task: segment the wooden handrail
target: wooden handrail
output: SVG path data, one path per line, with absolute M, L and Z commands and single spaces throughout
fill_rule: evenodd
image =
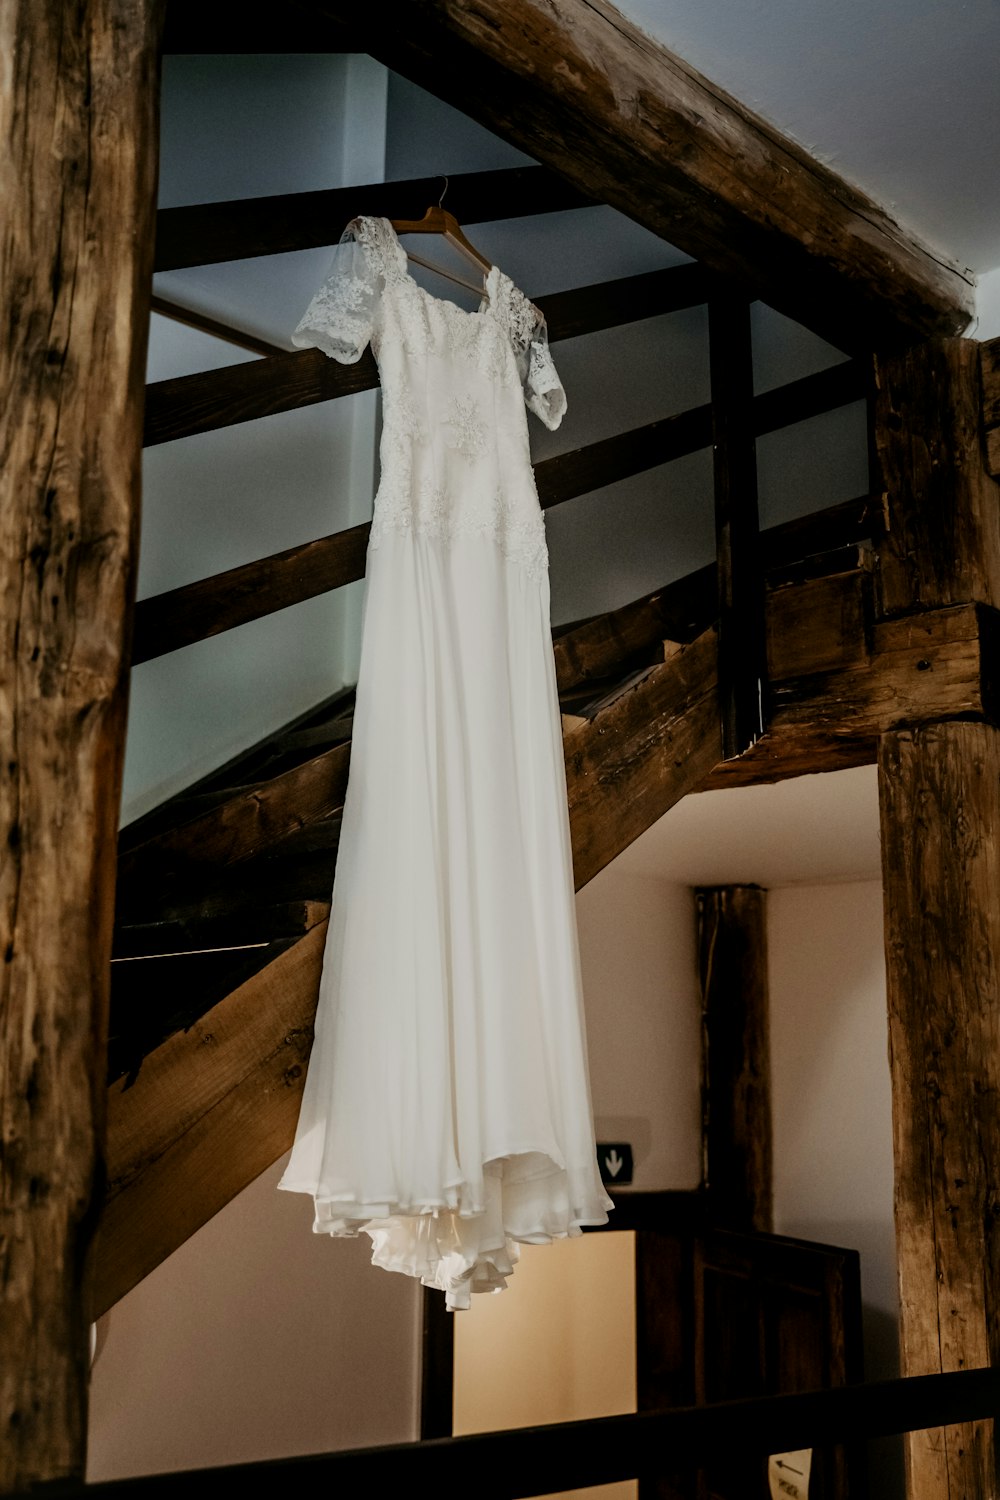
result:
M 133 666 L 303 601 L 363 577 L 370 523 L 362 524 L 140 601 L 135 608 Z M 534 467 L 540 502 L 545 509 L 706 447 L 711 442 L 711 408 L 708 404 L 544 461 Z M 847 363 L 755 398 L 753 413 L 757 435 L 784 425 L 786 412 L 792 422 L 863 395 L 863 371 L 855 364 Z M 843 537 L 844 542 L 857 539 L 856 531 Z M 838 544 L 827 540 L 811 550 Z
M 231 366 L 151 384 L 146 388 L 146 447 L 374 388 L 378 385 L 377 367 L 369 350 L 356 364 L 343 366 L 316 350 L 280 353 L 265 360 Z M 697 265 L 684 265 L 541 297 L 537 304 L 546 315 L 551 342 L 694 306 L 704 303 L 712 280 Z
M 336 244 L 346 223 L 358 214 L 397 218 L 418 217 L 441 196 L 443 176 L 435 175 L 416 179 L 160 209 L 157 215 L 156 272 L 258 257 Z M 472 224 L 593 206 L 593 201 L 558 175 L 539 165 L 455 174 L 448 179 L 448 207 L 463 223 Z
M 821 1391 L 722 1402 L 709 1405 L 588 1420 L 200 1470 L 92 1485 L 79 1492 L 96 1500 L 127 1495 L 146 1500 L 183 1492 L 187 1500 L 217 1496 L 221 1481 L 237 1487 L 267 1485 L 336 1488 L 337 1493 L 392 1494 L 404 1489 L 474 1494 L 486 1500 L 511 1500 L 579 1487 L 662 1474 L 668 1465 L 694 1461 L 719 1448 L 751 1454 L 779 1453 L 995 1417 L 1000 1410 L 1000 1369 L 981 1369 L 838 1387 Z

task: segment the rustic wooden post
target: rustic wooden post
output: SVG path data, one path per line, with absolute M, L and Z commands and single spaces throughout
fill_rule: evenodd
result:
M 4 313 L 0 349 L 0 718 L 0 952 L 0 1493 L 46 1481 L 83 1478 L 88 1354 L 85 1259 L 100 1196 L 106 1057 L 106 1011 L 114 881 L 114 855 L 125 722 L 128 615 L 134 580 L 144 368 L 155 198 L 159 3 L 130 0 L 11 0 L 0 12 Z
M 756 454 L 753 420 L 753 372 L 750 304 L 746 296 L 718 294 L 709 303 L 709 330 L 717 573 L 719 600 L 719 692 L 724 758 L 735 758 L 756 742 L 766 727 L 767 661 L 765 641 L 764 580 L 761 572 Z
M 766 919 L 766 891 L 753 885 L 701 889 L 696 892 L 699 964 L 703 1011 L 703 1122 L 704 1180 L 709 1191 L 712 1221 L 725 1228 L 768 1232 L 772 1227 L 772 1143 Z
M 895 1169 L 895 1203 L 903 1374 L 916 1375 L 988 1365 L 997 1359 L 1000 1312 L 1000 1114 L 1000 732 L 990 723 L 955 721 L 887 733 L 879 744 L 879 767 Z M 1000 494 L 982 468 L 975 344 L 948 339 L 876 363 L 874 446 L 882 469 L 888 529 L 880 549 L 882 614 L 889 616 L 958 602 L 1000 602 Z M 997 1494 L 992 1422 L 909 1434 L 906 1444 L 910 1500 L 984 1500 Z

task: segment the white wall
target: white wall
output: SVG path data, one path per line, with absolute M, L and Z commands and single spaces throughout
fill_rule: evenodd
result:
M 597 1139 L 632 1143 L 636 1190 L 695 1189 L 701 1178 L 700 1072 L 701 1021 L 696 961 L 694 899 L 687 885 L 627 873 L 615 861 L 578 893 L 577 908 L 586 1010 L 591 1084 Z
M 977 288 L 977 320 L 972 335 L 981 340 L 989 340 L 1000 336 L 1000 266 L 979 277 Z
M 418 1287 L 408 1279 L 372 1268 L 368 1238 L 335 1241 L 311 1233 L 312 1204 L 306 1198 L 276 1190 L 284 1159 L 257 1180 L 114 1307 L 101 1323 L 91 1388 L 88 1481 L 409 1440 L 417 1435 Z
M 774 890 L 767 899 L 770 960 L 775 1216 L 776 1232 L 853 1248 L 860 1251 L 866 1380 L 892 1379 L 899 1374 L 898 1306 L 893 1215 L 893 1163 L 881 882 L 864 882 Z M 898 1438 L 869 1444 L 870 1490 L 881 1500 L 903 1495 L 902 1449 Z

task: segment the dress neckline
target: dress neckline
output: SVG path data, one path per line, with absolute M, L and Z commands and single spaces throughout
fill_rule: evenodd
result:
M 468 309 L 449 299 L 430 292 L 417 281 L 410 270 L 407 254 L 389 218 L 382 218 L 382 223 L 398 257 L 398 264 L 402 277 L 426 299 L 463 317 L 480 318 L 491 312 L 495 298 L 495 282 L 500 273 L 496 265 L 491 265 L 489 271 L 484 274 L 482 298 L 478 309 Z

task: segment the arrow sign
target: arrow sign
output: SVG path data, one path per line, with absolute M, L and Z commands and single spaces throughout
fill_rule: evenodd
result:
M 605 1184 L 619 1186 L 631 1183 L 633 1172 L 633 1160 L 631 1146 L 627 1143 L 603 1143 L 598 1143 L 597 1152 L 601 1178 Z
M 771 1500 L 808 1500 L 812 1450 L 799 1451 L 770 1456 L 768 1471 Z

